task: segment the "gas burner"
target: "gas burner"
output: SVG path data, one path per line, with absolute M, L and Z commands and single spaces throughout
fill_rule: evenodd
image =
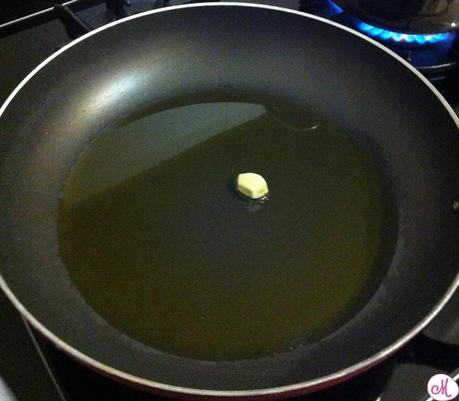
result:
M 399 44 L 414 45 L 424 45 L 435 44 L 443 42 L 451 42 L 456 34 L 447 32 L 431 34 L 411 34 L 396 32 L 373 26 L 364 22 L 360 22 L 356 25 L 362 32 L 381 40 L 389 42 L 394 42 Z
M 423 34 L 415 33 L 400 32 L 370 24 L 355 17 L 349 14 L 331 0 L 324 0 L 320 9 L 316 5 L 314 10 L 303 9 L 304 11 L 319 12 L 319 14 L 325 17 L 356 30 L 380 42 L 388 47 L 417 68 L 433 81 L 439 81 L 444 79 L 445 73 L 458 66 L 459 62 L 458 45 L 459 39 L 455 32 L 449 32 L 427 33 Z

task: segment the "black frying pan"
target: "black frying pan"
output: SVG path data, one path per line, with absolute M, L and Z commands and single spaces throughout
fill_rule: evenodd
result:
M 459 195 L 459 152 L 458 119 L 438 92 L 412 68 L 377 43 L 343 27 L 312 16 L 275 8 L 221 3 L 167 9 L 159 12 L 150 12 L 113 23 L 80 38 L 45 61 L 24 80 L 1 108 L 0 177 L 0 222 L 1 287 L 18 309 L 36 329 L 73 357 L 104 374 L 142 388 L 182 398 L 229 397 L 275 398 L 317 390 L 348 378 L 383 360 L 418 333 L 440 310 L 458 285 L 459 225 L 451 207 Z M 179 94 L 215 100 L 257 99 L 263 93 L 330 117 L 347 132 L 363 134 L 380 149 L 398 208 L 397 242 L 386 277 L 366 306 L 340 329 L 319 342 L 288 352 L 258 359 L 228 362 L 205 362 L 173 356 L 148 348 L 108 326 L 88 307 L 70 281 L 59 254 L 57 227 L 58 200 L 67 174 L 89 142 L 108 124 L 146 109 L 171 107 Z M 221 88 L 231 88 L 232 99 L 218 99 Z

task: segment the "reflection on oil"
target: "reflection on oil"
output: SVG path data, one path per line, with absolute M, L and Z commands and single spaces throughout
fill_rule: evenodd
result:
M 125 180 L 168 160 L 194 146 L 224 131 L 228 130 L 253 119 L 265 113 L 265 109 L 260 105 L 233 103 L 212 103 L 186 106 L 156 113 L 122 126 L 108 134 L 102 135 L 88 150 L 78 166 L 79 185 L 68 185 L 65 194 L 67 202 L 74 203 L 118 184 Z
M 133 338 L 160 350 L 186 357 L 211 360 L 254 358 L 280 352 L 321 339 L 354 315 L 378 285 L 386 267 L 382 256 L 388 252 L 393 210 L 371 157 L 347 135 L 324 127 L 308 130 L 291 127 L 261 105 L 238 103 L 213 103 L 187 106 L 159 112 L 104 133 L 84 154 L 68 180 L 63 195 L 60 217 L 60 238 L 61 252 L 73 281 L 89 304 L 107 321 Z M 234 176 L 243 171 L 256 171 L 269 181 L 270 200 L 253 212 L 249 204 L 234 192 Z

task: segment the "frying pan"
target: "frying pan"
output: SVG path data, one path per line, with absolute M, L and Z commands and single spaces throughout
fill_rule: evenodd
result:
M 16 88 L 1 109 L 0 234 L 0 283 L 4 292 L 29 323 L 62 350 L 89 367 L 118 380 L 153 392 L 186 399 L 273 399 L 314 391 L 347 379 L 380 362 L 412 338 L 434 318 L 458 287 L 459 223 L 451 205 L 459 198 L 459 142 L 457 117 L 435 88 L 409 65 L 381 45 L 349 29 L 317 17 L 273 7 L 233 3 L 209 3 L 148 12 L 117 21 L 77 39 L 44 61 Z M 85 302 L 70 280 L 59 254 L 57 219 L 59 199 L 66 176 L 86 147 L 103 128 L 124 117 L 155 107 L 168 108 L 178 96 L 187 95 L 192 100 L 196 94 L 210 101 L 248 99 L 267 94 L 333 118 L 335 124 L 350 133 L 359 132 L 379 147 L 396 201 L 398 216 L 396 243 L 387 274 L 367 304 L 341 328 L 320 341 L 292 351 L 256 359 L 214 362 L 182 358 L 147 347 L 108 325 Z M 222 89 L 231 89 L 231 99 L 218 98 Z

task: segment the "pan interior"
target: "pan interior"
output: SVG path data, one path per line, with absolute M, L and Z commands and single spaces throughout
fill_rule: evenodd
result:
M 85 151 L 69 175 L 62 195 L 60 211 L 60 251 L 71 278 L 85 300 L 105 320 L 131 337 L 161 351 L 188 358 L 211 360 L 234 360 L 256 358 L 292 350 L 324 338 L 346 322 L 367 302 L 382 280 L 392 256 L 395 210 L 380 169 L 370 151 L 351 136 L 322 121 L 318 127 L 313 117 L 283 106 L 282 117 L 273 112 L 275 105 L 227 102 L 193 104 L 136 117 L 105 130 Z M 234 178 L 242 172 L 257 172 L 267 179 L 271 197 L 263 204 L 251 203 L 234 192 Z

